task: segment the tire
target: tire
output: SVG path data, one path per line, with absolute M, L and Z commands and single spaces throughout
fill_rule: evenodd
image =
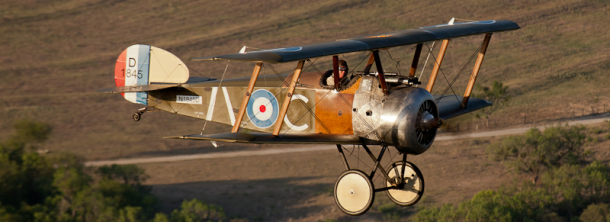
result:
M 400 185 L 400 189 L 388 189 L 386 192 L 389 198 L 395 203 L 400 206 L 410 206 L 418 202 L 421 198 L 424 192 L 425 185 L 423 176 L 420 170 L 413 164 L 409 162 L 406 162 L 405 175 L 405 182 Z M 403 165 L 402 161 L 399 161 L 392 164 L 392 168 L 388 172 L 388 176 L 393 179 L 396 178 L 396 171 L 400 175 Z M 392 186 L 389 182 L 385 182 L 387 187 L 391 187 Z
M 373 183 L 365 173 L 359 170 L 348 170 L 341 174 L 335 183 L 334 192 L 335 201 L 338 207 L 345 213 L 352 216 L 361 215 L 369 210 L 374 200 L 374 190 Z
M 141 114 L 139 113 L 134 113 L 132 117 L 135 122 L 136 122 L 140 121 L 141 117 Z

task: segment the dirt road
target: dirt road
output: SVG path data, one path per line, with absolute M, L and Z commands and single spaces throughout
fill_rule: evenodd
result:
M 126 159 L 91 161 L 85 163 L 86 166 L 99 166 L 115 164 L 123 165 L 124 164 L 137 164 L 146 163 L 183 161 L 197 159 L 205 159 L 226 158 L 233 157 L 252 156 L 271 155 L 275 154 L 294 153 L 331 150 L 337 149 L 335 145 L 325 145 L 323 146 L 315 146 L 292 148 L 286 148 L 262 150 L 225 152 L 202 154 L 183 155 L 160 157 L 134 158 Z M 475 138 L 509 135 L 523 133 L 532 128 L 537 128 L 543 130 L 549 126 L 553 126 L 558 124 L 579 125 L 577 124 L 586 125 L 600 123 L 606 121 L 610 121 L 610 115 L 608 114 L 597 115 L 597 116 L 573 119 L 565 121 L 552 122 L 545 125 L 532 126 L 499 130 L 473 133 L 457 134 L 444 133 L 437 136 L 436 141 L 454 140 L 458 139 Z

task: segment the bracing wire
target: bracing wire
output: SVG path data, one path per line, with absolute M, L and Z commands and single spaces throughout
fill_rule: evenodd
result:
M 220 80 L 218 88 L 220 88 L 224 79 L 226 72 L 227 72 L 230 61 L 231 60 L 227 60 L 227 63 L 224 71 Z M 203 126 L 200 135 L 203 135 L 203 133 L 207 124 L 208 120 L 207 118 L 206 118 Z
M 473 53 L 467 60 L 465 60 L 460 69 L 454 77 L 452 81 L 450 83 L 448 80 L 448 85 L 437 100 L 438 100 L 437 103 L 442 99 L 448 90 L 450 86 L 454 84 L 455 82 L 461 74 L 463 72 L 476 56 L 478 51 L 480 51 L 480 50 L 484 43 L 481 43 Z M 455 95 L 456 99 L 460 102 L 459 99 L 457 99 L 457 95 Z
M 427 46 L 429 50 L 428 49 L 428 54 L 423 66 L 421 73 L 420 71 L 420 77 L 419 75 L 418 79 L 421 79 L 421 75 L 422 76 L 427 65 L 427 63 L 429 59 L 431 54 L 432 54 L 432 50 L 435 48 L 436 42 L 437 41 L 433 42 L 432 47 L 429 46 L 427 42 L 426 45 Z
M 453 93 L 457 101 L 460 102 L 454 90 L 453 89 L 452 85 L 447 78 L 445 72 L 444 74 L 444 70 L 439 66 L 439 70 L 447 82 L 449 87 Z M 433 54 L 431 54 L 433 58 L 435 61 L 435 66 L 439 65 L 436 58 Z M 438 103 L 439 102 L 442 97 L 443 99 L 444 94 L 443 92 L 439 98 L 436 102 Z

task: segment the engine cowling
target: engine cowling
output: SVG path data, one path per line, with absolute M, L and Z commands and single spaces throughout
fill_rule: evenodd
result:
M 432 144 L 435 138 L 439 124 L 439 116 L 437 106 L 432 95 L 424 89 L 413 87 L 399 87 L 392 89 L 390 95 L 384 95 L 381 91 L 379 87 L 375 87 L 379 83 L 373 78 L 368 78 L 364 77 L 362 81 L 359 90 L 356 92 L 354 100 L 355 115 L 353 118 L 353 126 L 355 135 L 366 138 L 370 140 L 395 146 L 399 152 L 416 155 L 425 152 Z

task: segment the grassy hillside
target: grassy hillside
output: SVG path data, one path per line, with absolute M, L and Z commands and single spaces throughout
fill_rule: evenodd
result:
M 494 34 L 478 82 L 489 85 L 495 80 L 500 80 L 510 87 L 512 102 L 496 114 L 498 119 L 513 118 L 524 113 L 535 113 L 542 119 L 556 113 L 610 103 L 607 71 L 610 67 L 610 34 L 605 26 L 610 17 L 610 2 L 606 0 L 504 1 L 467 0 L 463 1 L 352 1 L 342 0 L 320 1 L 262 1 L 254 2 L 242 0 L 214 1 L 185 0 L 172 2 L 79 0 L 49 1 L 28 0 L 3 2 L 0 11 L 0 114 L 0 137 L 5 137 L 13 121 L 20 118 L 31 118 L 52 123 L 55 134 L 44 148 L 54 151 L 71 151 L 91 159 L 166 152 L 209 145 L 205 143 L 163 140 L 162 136 L 189 134 L 200 132 L 204 122 L 165 113 L 146 113 L 141 122 L 135 123 L 129 117 L 139 106 L 126 101 L 118 95 L 98 94 L 95 90 L 113 86 L 114 61 L 121 51 L 132 44 L 150 44 L 169 50 L 184 60 L 192 70 L 192 76 L 220 77 L 226 62 L 192 62 L 190 58 L 236 52 L 244 45 L 259 48 L 271 48 L 327 41 L 361 35 L 444 23 L 453 17 L 472 20 L 495 19 L 513 20 L 523 28 L 518 31 Z M 483 36 L 452 40 L 443 68 L 449 79 L 461 63 L 477 47 Z M 393 59 L 405 58 L 401 72 L 405 72 L 412 56 L 412 45 L 390 50 Z M 232 62 L 227 77 L 249 76 L 252 64 Z M 461 94 L 470 72 L 470 66 L 457 82 L 463 86 L 454 89 Z M 346 55 L 351 65 L 356 65 L 365 54 Z M 227 131 L 228 127 L 208 124 L 206 132 Z M 277 70 L 288 71 L 294 64 L 277 65 Z M 396 65 L 387 56 L 385 66 L 390 70 Z M 434 91 L 440 93 L 446 84 L 440 80 Z M 329 61 L 322 61 L 317 67 L 328 67 Z M 425 80 L 432 67 L 426 67 Z

